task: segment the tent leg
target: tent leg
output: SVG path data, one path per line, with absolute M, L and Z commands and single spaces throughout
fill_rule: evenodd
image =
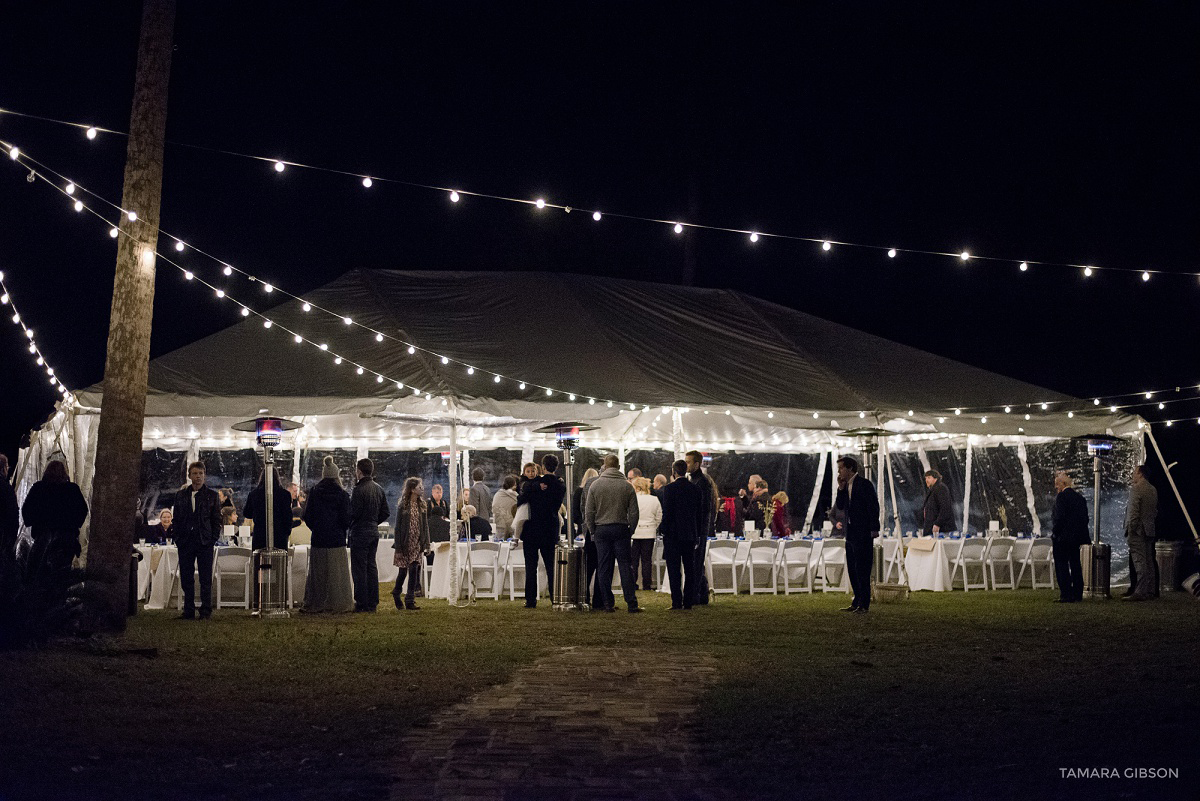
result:
M 1035 498 L 1032 486 L 1031 472 L 1029 467 L 1026 448 L 1024 441 L 1018 441 L 1017 446 L 1019 459 L 1022 467 L 1023 486 L 1025 490 L 1028 510 L 1031 516 L 1033 537 L 1041 537 L 1041 527 L 1035 504 Z
M 449 586 L 448 601 L 451 606 L 457 606 L 460 591 L 457 549 L 458 536 L 457 523 L 457 501 L 459 494 L 457 470 L 458 464 L 457 423 L 452 421 L 450 429 L 449 509 L 450 547 L 448 553 Z
M 924 448 L 918 446 L 917 452 L 922 468 L 923 472 L 927 472 L 931 469 L 929 460 Z
M 973 460 L 972 454 L 973 449 L 968 436 L 966 450 L 965 487 L 963 518 L 962 526 L 960 530 L 964 536 L 968 533 L 969 515 L 972 482 Z
M 1200 535 L 1197 534 L 1197 530 L 1183 501 L 1163 455 L 1151 430 L 1147 427 L 1146 432 L 1156 454 L 1164 471 L 1182 512 L 1195 540 L 1200 544 Z
M 819 456 L 819 463 L 817 471 L 816 481 L 808 509 L 805 524 L 806 530 L 814 526 L 814 520 L 825 473 L 828 456 L 828 452 L 822 451 Z
M 890 448 L 885 463 L 892 504 L 895 536 L 900 537 L 902 532 L 902 527 L 899 515 L 894 477 L 894 469 L 892 463 Z

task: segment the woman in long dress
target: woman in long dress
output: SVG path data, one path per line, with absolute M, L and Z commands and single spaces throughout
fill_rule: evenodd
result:
M 406 481 L 398 509 L 395 528 L 394 551 L 394 563 L 399 569 L 393 595 L 397 610 L 415 610 L 420 609 L 415 603 L 415 592 L 420 583 L 422 554 L 430 549 L 430 542 L 428 508 L 425 500 L 422 496 L 422 483 L 420 478 L 410 477 Z M 402 591 L 407 583 L 407 592 L 402 595 Z
M 351 519 L 350 498 L 341 485 L 339 471 L 331 456 L 324 456 L 322 479 L 309 491 L 302 517 L 312 531 L 303 610 L 309 613 L 329 612 L 345 614 L 354 610 L 353 594 L 348 564 L 347 533 Z

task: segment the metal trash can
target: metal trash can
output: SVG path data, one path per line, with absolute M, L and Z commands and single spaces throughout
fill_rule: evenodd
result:
M 289 552 L 282 549 L 258 549 L 253 553 L 253 570 L 255 595 L 253 607 L 254 615 L 265 618 L 272 617 L 289 617 L 287 588 L 289 565 Z
M 127 616 L 136 616 L 138 609 L 138 565 L 143 557 L 140 552 L 134 549 L 132 553 L 129 575 L 129 591 L 127 611 Z
M 556 547 L 552 599 L 553 607 L 558 610 L 586 610 L 590 607 L 587 602 L 587 578 L 585 554 L 584 549 L 560 545 Z
M 1159 575 L 1160 592 L 1173 592 L 1178 590 L 1180 585 L 1179 567 L 1183 551 L 1183 541 L 1160 541 L 1156 543 L 1155 549 Z
M 1084 597 L 1095 599 L 1107 599 L 1111 597 L 1110 587 L 1111 583 L 1111 546 L 1105 543 L 1093 544 L 1081 545 L 1081 559 L 1083 572 L 1084 592 Z

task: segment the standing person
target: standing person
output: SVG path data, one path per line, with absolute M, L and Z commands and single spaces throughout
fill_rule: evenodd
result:
M 643 473 L 640 469 L 635 467 L 628 470 L 627 475 L 627 479 L 632 486 L 633 482 L 638 478 L 643 477 Z
M 942 480 L 942 475 L 936 470 L 932 469 L 925 472 L 925 482 L 927 489 L 923 510 L 923 536 L 934 536 L 954 530 L 954 518 L 950 490 Z
M 661 504 L 663 490 L 669 482 L 668 478 L 662 474 L 656 474 L 653 479 L 652 485 L 651 494 L 660 500 Z
M 692 600 L 693 604 L 708 604 L 707 580 L 702 580 L 705 569 L 705 562 L 708 538 L 713 535 L 717 508 L 719 504 L 719 495 L 713 482 L 702 470 L 703 458 L 701 452 L 692 450 L 685 454 L 689 480 L 701 490 L 702 498 L 702 524 L 698 546 L 694 555 L 695 563 L 693 567 L 697 576 L 696 593 Z
M 586 526 L 584 514 L 588 489 L 600 473 L 594 468 L 590 468 L 584 472 L 579 485 L 574 491 L 572 509 L 572 513 L 576 520 L 578 530 L 577 535 L 584 537 L 584 552 L 586 579 L 586 585 L 588 589 L 587 603 L 591 604 L 591 591 L 592 583 L 597 567 L 597 553 L 593 532 Z
M 752 474 L 748 479 L 746 488 L 738 490 L 739 506 L 743 520 L 749 520 L 753 519 L 750 508 L 750 502 L 754 498 L 759 482 L 763 481 L 761 475 L 757 474 Z
M 1080 547 L 1090 541 L 1088 530 L 1089 518 L 1086 501 L 1073 486 L 1073 480 L 1064 470 L 1055 473 L 1054 486 L 1057 494 L 1052 514 L 1052 551 L 1056 576 L 1061 596 L 1055 602 L 1066 603 L 1080 602 L 1083 596 L 1083 583 Z
M 525 562 L 525 608 L 536 608 L 538 596 L 538 560 L 539 554 L 545 565 L 550 593 L 553 598 L 554 550 L 559 540 L 560 528 L 559 509 L 565 497 L 566 489 L 564 482 L 554 474 L 558 467 L 558 457 L 548 453 L 542 460 L 544 474 L 539 477 L 527 479 L 518 499 L 518 504 L 529 503 L 529 520 L 524 523 L 521 538 Z
M 492 493 L 484 482 L 484 471 L 477 467 L 472 470 L 472 477 L 473 483 L 469 490 L 468 497 L 468 503 L 475 508 L 477 515 L 485 521 L 490 521 L 493 513 L 492 507 L 493 497 Z
M 604 468 L 596 479 L 592 481 L 585 500 L 585 526 L 594 533 L 597 552 L 597 569 L 593 594 L 593 609 L 613 613 L 615 600 L 611 591 L 614 557 L 620 575 L 623 594 L 629 613 L 640 613 L 635 590 L 630 551 L 631 536 L 639 522 L 639 508 L 636 494 L 626 478 L 621 474 L 617 455 L 609 454 L 604 457 Z
M 188 466 L 189 485 L 176 494 L 173 511 L 173 533 L 178 551 L 178 561 L 183 607 L 181 619 L 195 618 L 193 570 L 199 572 L 200 588 L 200 620 L 212 617 L 211 590 L 213 571 L 214 547 L 220 532 L 220 501 L 216 492 L 205 485 L 206 469 L 203 461 L 195 461 Z
M 17 590 L 19 583 L 16 560 L 16 546 L 20 525 L 18 501 L 13 487 L 9 479 L 9 463 L 6 455 L 0 453 L 0 604 L 6 603 Z
M 1144 465 L 1138 465 L 1133 473 L 1124 533 L 1129 545 L 1131 576 L 1136 576 L 1136 585 L 1131 578 L 1131 593 L 1124 598 L 1130 601 L 1142 601 L 1152 599 L 1156 594 L 1156 555 L 1155 550 L 1158 497 L 1156 488 L 1146 479 Z
M 78 486 L 70 481 L 64 461 L 54 460 L 48 463 L 41 479 L 31 487 L 21 508 L 21 512 L 25 525 L 31 529 L 33 545 L 29 558 L 29 571 L 31 576 L 45 577 L 55 572 L 69 569 L 75 557 L 80 556 L 79 530 L 88 516 L 88 506 Z
M 700 533 L 703 529 L 703 500 L 700 488 L 687 479 L 687 463 L 681 459 L 673 463 L 674 480 L 663 489 L 661 522 L 659 528 L 663 535 L 663 556 L 666 566 L 671 594 L 671 610 L 691 609 L 699 577 L 696 573 L 694 553 L 700 542 Z
M 742 506 L 744 521 L 752 522 L 756 531 L 764 531 L 767 527 L 766 518 L 771 502 L 768 485 L 765 480 L 758 479 L 753 490 L 753 494 L 744 500 Z
M 769 528 L 771 536 L 778 539 L 791 537 L 792 532 L 786 506 L 790 500 L 785 491 L 778 491 L 771 499 L 767 508 L 764 512 L 765 517 L 769 512 L 770 522 Z
M 878 534 L 880 527 L 879 516 L 880 510 L 875 488 L 869 480 L 859 475 L 858 461 L 848 456 L 837 459 L 837 476 L 839 484 L 835 506 L 845 514 L 846 546 L 846 568 L 853 591 L 853 598 L 850 605 L 842 610 L 862 614 L 868 613 L 871 597 L 871 571 L 874 553 L 874 539 Z
M 513 531 L 513 519 L 516 509 L 518 496 L 515 488 L 517 483 L 516 477 L 512 475 L 506 475 L 502 483 L 502 487 L 493 498 L 492 512 L 498 538 L 503 539 L 511 539 Z
M 312 532 L 309 554 L 309 560 L 302 611 L 306 613 L 346 613 L 352 611 L 354 603 L 348 571 L 347 534 L 351 521 L 349 496 L 342 486 L 339 471 L 331 456 L 326 456 L 323 463 L 322 478 L 310 491 L 301 517 Z
M 428 508 L 424 499 L 421 479 L 417 477 L 408 477 L 397 508 L 394 545 L 394 563 L 399 569 L 393 593 L 393 598 L 397 609 L 415 611 L 420 609 L 415 603 L 415 593 L 420 584 L 422 557 L 430 548 Z M 402 595 L 402 591 L 406 586 L 407 592 Z
M 585 490 L 591 480 L 598 476 L 598 471 L 594 468 L 588 468 L 583 474 L 577 487 L 572 490 L 572 505 L 573 529 L 576 536 L 585 536 L 585 540 L 590 540 L 583 528 L 584 512 Z
M 256 550 L 270 547 L 283 550 L 287 550 L 292 527 L 298 521 L 292 517 L 292 499 L 280 480 L 278 470 L 272 470 L 275 484 L 273 490 L 273 529 L 268 546 L 266 504 L 266 472 L 264 469 L 257 484 L 247 497 L 244 510 L 245 517 L 253 523 L 252 534 L 252 548 Z
M 631 540 L 631 568 L 636 582 L 639 565 L 641 569 L 641 583 L 634 588 L 648 592 L 652 590 L 652 559 L 656 536 L 662 517 L 662 509 L 660 500 L 650 492 L 650 480 L 644 477 L 637 477 L 633 483 L 639 510 L 638 521 Z
M 354 588 L 354 612 L 375 612 L 378 604 L 378 569 L 376 559 L 379 538 L 378 525 L 389 520 L 390 514 L 386 494 L 381 486 L 373 480 L 374 466 L 370 458 L 362 458 L 356 464 L 357 481 L 351 497 L 350 548 L 351 572 Z

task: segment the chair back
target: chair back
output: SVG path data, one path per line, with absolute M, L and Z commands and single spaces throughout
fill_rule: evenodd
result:
M 737 548 L 737 542 L 729 540 L 717 540 L 708 543 L 708 556 L 711 561 L 715 563 L 732 563 L 735 559 Z
M 844 539 L 827 539 L 823 541 L 820 557 L 823 561 L 830 563 L 845 563 L 845 546 L 846 544 Z
M 991 537 L 988 555 L 990 559 L 1002 561 L 1007 560 L 1011 557 L 1012 552 L 1015 545 L 1015 538 L 1004 536 Z
M 813 545 L 812 541 L 788 541 L 784 543 L 783 556 L 783 560 L 785 564 L 806 564 L 810 561 Z
M 501 548 L 500 544 L 495 542 L 488 541 L 486 542 L 474 542 L 470 543 L 470 549 L 471 561 L 473 568 L 490 567 L 498 565 Z
M 1052 540 L 1048 537 L 1039 537 L 1034 539 L 1030 547 L 1029 558 L 1032 560 L 1046 560 L 1050 558 L 1052 550 Z
M 219 547 L 215 553 L 216 571 L 223 573 L 239 573 L 244 571 L 252 555 L 251 549 L 238 547 Z
M 757 540 L 750 543 L 749 554 L 749 561 L 756 564 L 770 564 L 775 562 L 779 553 L 779 544 L 773 540 Z
M 961 550 L 961 558 L 964 560 L 978 561 L 983 559 L 988 547 L 988 539 L 976 537 L 962 541 Z

